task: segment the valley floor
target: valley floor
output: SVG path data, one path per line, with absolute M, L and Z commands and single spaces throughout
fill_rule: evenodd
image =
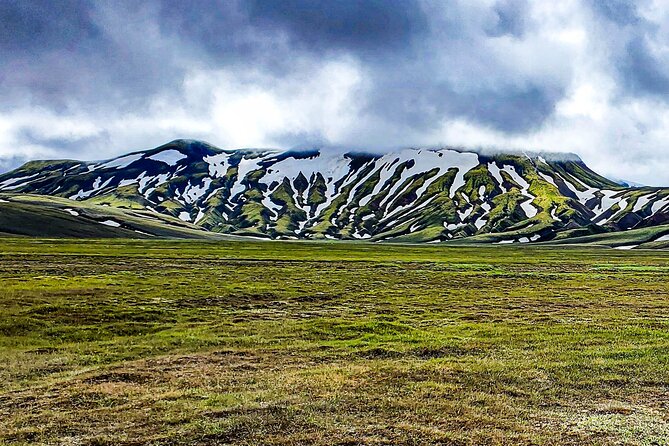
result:
M 552 444 L 669 444 L 669 253 L 660 251 L 622 251 L 600 248 L 415 246 L 290 242 L 119 241 L 0 239 L 0 444 L 180 445 L 337 444 Z

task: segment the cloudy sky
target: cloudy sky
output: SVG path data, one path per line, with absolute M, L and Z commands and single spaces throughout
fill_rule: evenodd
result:
M 59 158 L 98 159 L 156 146 L 178 137 L 203 139 L 222 148 L 328 146 L 382 151 L 400 147 L 453 145 L 575 152 L 602 174 L 652 185 L 669 185 L 669 10 L 665 1 L 585 0 L 531 0 L 331 0 L 165 1 L 1 0 L 0 13 L 0 171 L 30 158 Z

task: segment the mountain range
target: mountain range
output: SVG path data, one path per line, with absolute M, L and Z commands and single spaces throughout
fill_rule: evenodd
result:
M 669 188 L 630 187 L 608 179 L 591 170 L 574 154 L 490 153 L 451 148 L 435 149 L 410 149 L 380 154 L 331 150 L 290 151 L 254 149 L 222 150 L 201 141 L 177 140 L 154 149 L 132 153 L 108 160 L 89 162 L 71 160 L 33 161 L 0 176 L 0 233 L 18 235 L 159 237 L 220 237 L 235 236 L 274 239 L 327 239 L 437 243 L 448 241 L 498 243 L 524 243 L 611 240 L 620 247 L 662 247 L 669 242 Z

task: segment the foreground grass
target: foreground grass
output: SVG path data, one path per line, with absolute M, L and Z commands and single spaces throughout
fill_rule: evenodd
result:
M 394 245 L 256 242 L 114 241 L 67 241 L 0 239 L 0 444 L 191 444 L 668 444 L 669 332 L 669 253 L 599 249 L 507 247 L 414 247 Z

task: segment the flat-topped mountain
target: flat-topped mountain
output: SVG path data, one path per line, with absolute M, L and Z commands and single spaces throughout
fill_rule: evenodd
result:
M 652 227 L 665 224 L 669 218 L 669 189 L 624 187 L 593 172 L 576 156 L 511 153 L 490 154 L 456 149 L 407 149 L 392 153 L 376 154 L 328 150 L 288 151 L 255 149 L 222 150 L 200 141 L 176 140 L 155 149 L 132 153 L 109 160 L 93 162 L 67 160 L 30 162 L 11 172 L 0 175 L 0 190 L 10 202 L 12 194 L 34 194 L 63 198 L 79 205 L 98 205 L 136 212 L 148 218 L 152 215 L 180 220 L 191 228 L 216 233 L 269 238 L 392 240 L 414 242 L 435 242 L 466 238 L 490 242 L 533 242 Z

